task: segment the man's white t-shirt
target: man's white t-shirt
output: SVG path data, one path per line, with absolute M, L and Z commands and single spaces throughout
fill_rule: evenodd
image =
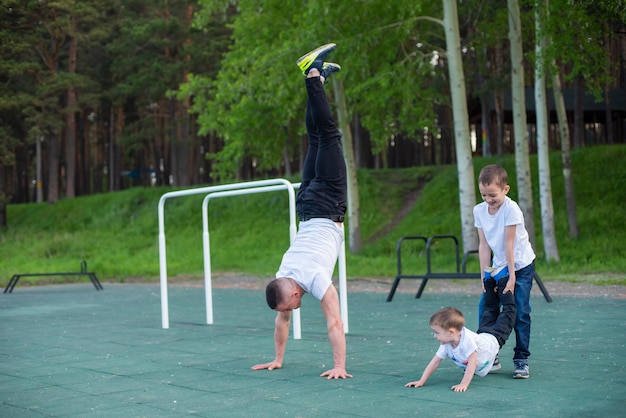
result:
M 320 301 L 332 283 L 332 277 L 335 266 L 344 237 L 343 230 L 332 220 L 324 218 L 315 218 L 300 223 L 296 238 L 283 257 L 276 278 L 288 277 L 293 279 L 307 292 Z
M 442 359 L 450 358 L 455 364 L 463 369 L 467 368 L 469 355 L 477 351 L 477 366 L 474 374 L 483 377 L 490 371 L 494 360 L 500 348 L 496 338 L 493 335 L 486 333 L 477 334 L 463 326 L 461 333 L 461 338 L 459 343 L 455 348 L 449 343 L 441 345 L 435 355 Z
M 506 196 L 502 205 L 499 209 L 496 214 L 492 215 L 488 212 L 489 207 L 487 203 L 483 202 L 475 206 L 473 210 L 476 228 L 481 228 L 483 231 L 488 244 L 492 251 L 493 255 L 492 266 L 497 267 L 507 264 L 505 249 L 505 226 L 517 225 L 514 243 L 515 272 L 531 264 L 535 258 L 535 254 L 529 241 L 528 233 L 525 227 L 523 213 L 516 202 Z

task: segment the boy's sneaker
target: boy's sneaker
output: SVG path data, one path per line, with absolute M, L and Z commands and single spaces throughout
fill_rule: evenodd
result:
M 339 64 L 327 62 L 323 62 L 322 68 L 320 72 L 321 77 L 324 77 L 324 83 L 326 84 L 331 74 L 335 72 L 339 72 L 341 70 L 341 66 Z
M 501 365 L 499 360 L 499 356 L 497 355 L 496 355 L 491 368 L 489 372 L 490 373 L 501 369 Z
M 321 72 L 323 68 L 323 64 L 327 56 L 330 52 L 336 48 L 336 44 L 330 43 L 325 45 L 321 46 L 299 58 L 296 63 L 304 75 L 307 75 L 311 68 L 317 68 Z
M 529 367 L 527 362 L 526 361 L 518 360 L 514 360 L 515 369 L 513 373 L 513 378 L 518 379 L 525 379 L 529 378 Z
M 484 279 L 492 278 L 498 283 L 502 278 L 510 276 L 509 275 L 508 265 L 504 265 L 499 267 L 486 267 L 484 271 Z

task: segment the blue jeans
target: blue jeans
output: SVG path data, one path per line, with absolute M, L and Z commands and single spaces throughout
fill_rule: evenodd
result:
M 305 78 L 308 96 L 305 119 L 308 138 L 308 146 L 303 169 L 302 182 L 297 195 L 296 205 L 299 218 L 304 221 L 314 218 L 329 218 L 336 222 L 343 222 L 347 204 L 347 189 L 346 168 L 341 143 L 341 135 L 332 116 L 323 85 L 317 77 Z
M 530 297 L 535 271 L 533 262 L 528 266 L 516 271 L 515 298 L 515 303 L 517 310 L 516 320 L 514 328 L 516 336 L 516 345 L 514 349 L 514 360 L 527 360 L 530 355 L 529 346 L 530 342 L 531 322 L 531 310 Z M 484 311 L 484 293 L 480 298 L 478 313 L 480 319 Z

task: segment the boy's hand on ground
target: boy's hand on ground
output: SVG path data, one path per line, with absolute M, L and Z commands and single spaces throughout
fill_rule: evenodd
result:
M 451 389 L 452 390 L 456 392 L 464 392 L 467 390 L 468 386 L 463 384 L 457 384 L 459 385 L 452 386 Z
M 320 377 L 325 377 L 329 380 L 334 379 L 343 379 L 350 378 L 354 377 L 352 375 L 347 373 L 345 369 L 341 368 L 334 368 L 332 369 L 327 371 L 321 374 Z
M 406 384 L 405 383 L 405 387 L 414 387 L 416 388 L 424 386 L 424 383 L 420 380 L 421 381 L 416 381 L 410 382 Z
M 277 362 L 273 361 L 271 362 L 262 364 L 258 364 L 254 366 L 252 366 L 251 370 L 261 370 L 265 369 L 269 370 L 280 369 L 283 365 Z

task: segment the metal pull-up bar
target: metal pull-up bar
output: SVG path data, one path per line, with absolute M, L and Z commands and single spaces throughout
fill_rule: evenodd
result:
M 165 329 L 169 328 L 169 314 L 167 284 L 167 270 L 164 219 L 164 205 L 167 198 L 172 198 L 200 194 L 206 194 L 202 204 L 203 234 L 203 255 L 205 288 L 206 318 L 207 324 L 213 324 L 212 287 L 210 249 L 208 213 L 208 203 L 213 198 L 286 190 L 288 190 L 290 215 L 289 220 L 290 242 L 294 240 L 297 232 L 294 188 L 298 188 L 300 184 L 293 184 L 284 179 L 265 180 L 189 189 L 166 193 L 160 199 L 158 208 L 159 226 L 159 249 L 162 319 L 162 327 Z M 344 325 L 344 332 L 348 332 L 347 290 L 345 261 L 345 243 L 343 243 L 338 260 L 341 314 Z M 300 310 L 293 310 L 293 330 L 295 339 L 301 339 Z

